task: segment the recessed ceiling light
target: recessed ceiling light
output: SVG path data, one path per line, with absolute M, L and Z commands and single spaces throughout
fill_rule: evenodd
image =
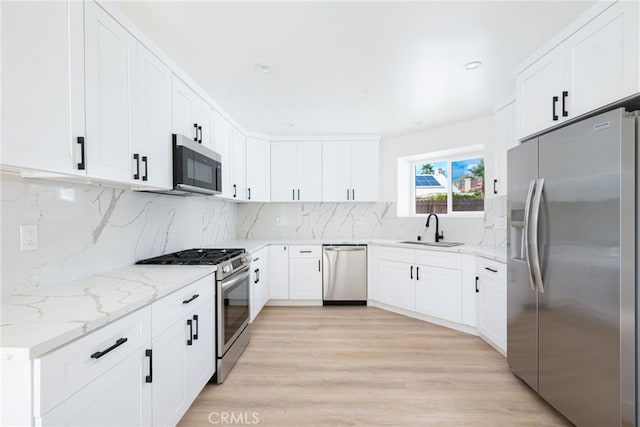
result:
M 290 122 L 285 122 L 284 125 L 285 127 L 292 128 L 295 126 L 294 123 Z
M 478 61 L 472 61 L 464 65 L 464 68 L 467 70 L 474 70 L 478 68 L 482 65 L 482 62 Z
M 262 73 L 268 73 L 272 71 L 271 67 L 267 65 L 259 63 L 255 65 L 256 70 Z
M 415 121 L 412 123 L 416 126 L 420 126 L 423 125 L 423 121 Z

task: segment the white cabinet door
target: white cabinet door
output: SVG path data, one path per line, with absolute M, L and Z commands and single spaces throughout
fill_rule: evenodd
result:
M 172 188 L 171 119 L 171 70 L 147 49 L 139 44 L 137 69 L 138 75 L 138 137 L 133 150 L 141 156 L 141 175 L 145 185 L 166 189 Z
M 176 425 L 191 404 L 186 395 L 186 340 L 184 324 L 181 319 L 159 335 L 153 337 L 153 376 L 152 380 L 153 394 L 153 425 Z
M 47 426 L 75 426 L 82 427 L 98 424 L 108 426 L 133 426 L 152 425 L 152 383 L 145 383 L 145 378 L 149 373 L 149 358 L 145 356 L 145 347 L 134 352 L 124 360 L 47 413 L 40 419 L 36 418 L 36 425 Z
M 180 79 L 172 74 L 172 113 L 173 133 L 189 137 L 195 141 L 197 138 L 197 127 L 192 119 L 194 107 L 193 104 L 193 93 L 190 88 L 183 83 Z
M 214 305 L 213 298 L 209 297 L 202 302 L 186 320 L 191 320 L 191 326 L 193 329 L 193 337 L 191 345 L 187 344 L 186 359 L 186 394 L 187 398 L 190 403 L 195 399 L 202 389 L 207 383 L 215 371 L 215 362 L 214 339 L 215 335 L 213 309 Z
M 320 258 L 291 258 L 289 266 L 289 298 L 292 300 L 322 300 L 322 283 L 321 262 Z
M 259 284 L 258 282 L 260 296 L 259 299 L 261 307 L 262 308 L 269 302 L 270 298 L 270 259 L 269 261 L 270 253 L 268 248 L 262 249 L 261 264 L 259 267 L 258 274 Z
M 213 112 L 212 108 L 197 95 L 194 92 L 194 97 L 192 115 L 192 119 L 198 128 L 198 141 L 206 147 L 212 150 L 214 149 L 214 125 Z
M 562 90 L 567 91 L 567 109 L 570 117 L 575 117 L 629 96 L 640 91 L 639 58 L 639 14 L 637 1 L 620 1 L 610 7 L 582 28 L 563 43 L 565 62 L 565 83 Z
M 289 299 L 289 255 L 288 246 L 284 245 L 269 245 L 269 273 L 270 299 L 281 300 Z
M 78 138 L 85 137 L 84 34 L 83 2 L 70 1 L 49 2 L 3 2 L 1 18 L 2 61 L 1 96 L 2 107 L 0 157 L 2 164 L 21 168 L 63 173 L 84 175 L 85 171 L 77 168 L 81 162 Z
M 507 317 L 506 306 L 506 294 L 504 291 L 504 285 L 494 280 L 479 276 L 478 285 L 478 318 L 477 323 L 478 331 L 503 351 L 506 352 L 506 334 L 507 328 L 506 321 Z
M 270 201 L 270 146 L 269 141 L 248 137 L 246 139 L 246 169 L 247 191 L 247 200 L 259 202 L 263 202 Z
M 263 287 L 263 280 L 265 259 L 264 259 L 267 249 L 262 249 L 251 254 L 250 279 L 250 321 L 253 322 L 266 302 Z
M 232 164 L 230 165 L 232 168 L 232 177 L 233 197 L 237 200 L 246 200 L 247 195 L 246 172 L 246 145 L 245 136 L 237 129 L 233 127 L 232 136 Z
M 462 274 L 460 270 L 451 269 L 421 265 L 417 265 L 415 273 L 416 282 L 415 301 L 416 299 L 415 308 L 417 312 L 458 323 L 462 323 Z
M 415 311 L 416 305 L 415 306 L 416 281 L 413 279 L 415 271 L 415 267 L 408 263 L 389 260 L 385 259 L 380 259 L 378 269 L 378 293 L 379 301 L 385 304 L 412 311 Z
M 379 151 L 377 141 L 364 141 L 360 142 L 351 142 L 351 171 L 350 175 L 351 187 L 351 200 L 359 202 L 371 202 L 378 201 L 379 187 L 379 183 L 378 179 L 379 173 Z
M 560 45 L 526 69 L 516 77 L 516 84 L 517 98 L 516 102 L 517 118 L 516 130 L 518 139 L 522 139 L 527 136 L 559 123 L 563 120 L 562 113 L 561 90 L 563 67 L 563 52 Z M 555 105 L 555 115 L 552 113 Z M 554 97 L 558 98 L 554 102 Z
M 322 142 L 322 201 L 329 202 L 339 202 L 351 200 L 351 193 L 352 189 L 350 180 L 351 168 L 351 152 L 350 143 L 345 141 Z
M 516 113 L 515 115 L 515 102 L 511 103 L 497 111 L 494 117 L 495 133 L 494 149 L 492 150 L 489 169 L 486 181 L 487 186 L 485 192 L 489 197 L 496 196 L 506 196 L 507 188 L 507 151 L 519 143 L 515 134 Z
M 131 156 L 131 149 L 135 133 L 134 128 L 136 121 L 134 104 L 137 95 L 136 66 L 137 41 L 130 33 L 93 1 L 87 1 L 85 5 L 85 32 L 86 120 L 86 131 L 87 171 L 91 177 L 119 182 L 133 182 L 134 162 Z
M 295 201 L 297 185 L 296 179 L 297 145 L 295 142 L 279 142 L 271 142 L 271 201 L 276 202 Z
M 297 144 L 296 168 L 297 172 L 296 201 L 322 201 L 322 142 L 304 142 Z
M 221 196 L 229 198 L 233 198 L 233 177 L 232 172 L 233 168 L 232 161 L 232 147 L 233 129 L 230 123 L 221 115 L 217 112 L 214 112 L 214 121 L 215 141 L 214 150 L 221 156 L 222 168 L 222 192 Z

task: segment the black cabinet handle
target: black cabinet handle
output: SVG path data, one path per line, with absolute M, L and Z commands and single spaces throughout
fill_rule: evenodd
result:
M 115 344 L 104 350 L 93 353 L 90 357 L 93 359 L 98 359 L 120 346 L 127 342 L 129 340 L 125 337 L 117 339 L 115 343 Z
M 350 200 L 350 192 L 348 188 L 347 191 L 347 200 Z
M 356 190 L 352 189 L 352 201 L 355 201 L 355 191 Z
M 552 99 L 552 119 L 553 121 L 557 121 L 558 120 L 558 116 L 556 113 L 556 105 L 558 101 L 559 98 L 556 96 L 555 95 Z
M 251 189 L 249 188 L 247 188 L 248 196 L 248 200 L 251 200 Z
M 299 253 L 310 253 L 313 251 L 309 250 L 300 250 Z
M 198 140 L 199 143 L 202 144 L 202 126 L 198 126 L 199 137 Z
M 140 154 L 137 153 L 133 154 L 133 158 L 136 162 L 136 172 L 133 176 L 133 179 L 138 180 L 140 175 L 140 162 L 139 155 Z
M 200 294 L 194 294 L 192 297 L 186 300 L 183 300 L 183 304 L 187 304 L 191 302 L 200 296 L 198 295 Z
M 196 123 L 193 124 L 194 130 L 194 138 L 193 138 L 195 142 L 198 142 L 198 124 Z
M 193 344 L 193 328 L 192 319 L 188 319 L 187 322 L 188 327 L 189 325 L 190 333 L 190 337 L 191 338 L 187 339 L 187 345 L 190 346 Z
M 81 149 L 80 157 L 80 161 L 77 165 L 78 170 L 85 170 L 85 138 L 83 137 L 77 137 L 77 143 L 80 144 L 80 151 Z
M 258 268 L 256 272 L 257 274 L 257 281 L 259 284 L 260 280 L 260 269 Z
M 193 336 L 194 341 L 195 340 L 198 340 L 199 328 L 199 316 L 197 315 L 193 315 L 193 320 L 195 323 L 195 332 Z
M 567 117 L 568 116 L 568 112 L 566 109 L 566 103 L 568 95 L 568 91 L 563 91 L 562 94 L 562 115 L 563 117 Z
M 295 200 L 295 189 L 292 189 L 292 200 Z
M 499 180 L 495 179 L 493 181 L 493 192 L 494 194 L 498 194 L 496 187 L 497 181 Z
M 145 352 L 145 356 L 149 358 L 149 373 L 150 374 L 145 377 L 145 382 L 148 383 L 152 383 L 153 375 L 153 368 L 152 353 L 152 349 L 146 349 Z
M 237 195 L 237 185 L 235 184 L 233 184 L 234 193 L 233 195 L 234 199 Z
M 411 266 L 410 269 L 410 278 L 413 279 L 413 272 L 414 266 Z
M 416 269 L 416 280 L 419 280 L 419 266 L 417 266 Z
M 254 272 L 255 277 L 256 277 L 254 281 L 254 284 L 257 284 L 259 280 L 258 279 L 258 269 L 255 269 Z
M 318 272 L 321 272 L 321 262 L 322 261 L 318 260 Z
M 479 278 L 477 275 L 475 278 L 475 292 L 478 293 L 479 293 L 478 282 Z
M 497 273 L 497 270 L 489 267 L 485 267 L 485 270 L 487 270 L 494 273 Z
M 298 188 L 297 193 L 298 200 L 300 200 L 300 188 L 299 190 Z
M 147 181 L 148 179 L 148 160 L 147 156 L 142 156 L 142 161 L 144 164 L 145 168 L 145 172 L 142 178 L 142 181 Z

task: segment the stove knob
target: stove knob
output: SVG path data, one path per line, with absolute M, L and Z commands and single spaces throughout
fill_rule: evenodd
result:
M 229 271 L 231 270 L 230 266 L 226 265 L 228 266 L 225 266 L 222 268 L 222 272 L 225 273 L 231 272 Z

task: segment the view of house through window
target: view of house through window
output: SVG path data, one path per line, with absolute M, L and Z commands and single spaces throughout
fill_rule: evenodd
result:
M 442 214 L 453 212 L 471 212 L 484 210 L 484 160 L 481 156 L 475 158 L 453 159 L 415 163 L 415 214 L 427 214 L 431 213 Z

